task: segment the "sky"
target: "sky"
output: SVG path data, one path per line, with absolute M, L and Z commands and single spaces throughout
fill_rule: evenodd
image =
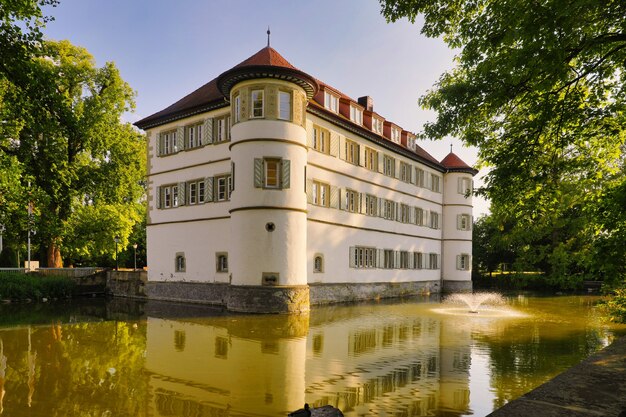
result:
M 355 99 L 367 95 L 373 98 L 375 111 L 387 119 L 412 132 L 419 132 L 425 122 L 434 120 L 436 114 L 419 108 L 418 99 L 432 87 L 443 73 L 454 66 L 454 53 L 439 39 L 430 39 L 420 34 L 420 23 L 413 25 L 406 20 L 388 24 L 381 14 L 378 0 L 321 0 L 309 1 L 275 0 L 61 0 L 56 7 L 43 10 L 55 19 L 43 30 L 47 38 L 57 40 L 65 39 L 90 51 L 99 67 L 112 60 L 119 69 L 122 77 L 136 92 L 136 112 L 125 117 L 131 123 L 163 109 L 266 46 L 268 25 L 271 31 L 271 46 L 296 67 L 332 86 Z M 454 152 L 471 166 L 477 162 L 477 150 L 464 147 L 460 141 L 452 138 L 440 141 L 428 141 L 419 145 L 440 161 L 449 153 L 451 143 Z M 474 216 L 488 212 L 488 203 L 474 196 Z M 476 184 L 481 185 L 482 171 L 476 176 Z

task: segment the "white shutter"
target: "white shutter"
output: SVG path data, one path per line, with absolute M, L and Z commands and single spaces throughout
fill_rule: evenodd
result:
M 353 246 L 349 248 L 349 264 L 350 268 L 355 268 L 356 266 L 356 247 Z
M 400 269 L 401 263 L 401 252 L 399 251 L 394 251 L 394 269 Z
M 330 134 L 330 155 L 336 157 L 340 157 L 340 140 L 339 135 L 335 132 L 331 131 Z M 341 158 L 344 159 L 346 158 Z
M 155 150 L 156 156 L 160 156 L 161 154 L 161 134 L 155 136 Z
M 377 259 L 377 267 L 380 268 L 384 268 L 384 250 L 382 249 L 376 249 Z
M 330 189 L 330 207 L 333 208 L 338 209 L 339 207 L 340 193 L 340 189 L 339 188 L 335 186 L 331 186 Z
M 282 189 L 286 189 L 290 188 L 290 161 L 288 160 L 282 159 L 281 162 L 282 175 L 281 180 L 281 187 Z
M 462 255 L 457 255 L 456 258 L 456 268 L 459 270 L 463 269 L 462 266 Z
M 378 166 L 377 164 L 378 172 L 380 173 L 384 173 L 384 156 L 382 152 L 378 152 Z
M 463 178 L 459 177 L 457 180 L 457 190 L 459 194 L 463 194 L 465 193 L 463 189 Z
M 161 208 L 161 187 L 159 186 L 156 187 L 156 192 L 154 197 L 157 210 Z
M 318 136 L 318 138 L 320 133 L 319 130 L 314 127 L 312 127 L 307 133 L 307 145 L 309 148 L 313 148 L 314 146 L 314 140 L 313 142 L 314 134 L 315 130 L 317 130 Z
M 214 119 L 212 118 L 208 118 L 204 120 L 203 127 L 203 143 L 205 144 L 209 144 L 213 143 L 213 127 Z
M 359 208 L 358 212 L 362 214 L 365 214 L 366 210 L 365 209 L 364 197 L 365 196 L 364 193 L 360 193 L 358 194 L 359 200 L 358 205 L 359 203 Z
M 306 179 L 306 189 L 307 199 L 307 203 L 313 203 L 313 180 L 311 179 Z
M 259 188 L 263 188 L 264 182 L 264 162 L 262 158 L 255 158 L 254 161 L 254 187 Z

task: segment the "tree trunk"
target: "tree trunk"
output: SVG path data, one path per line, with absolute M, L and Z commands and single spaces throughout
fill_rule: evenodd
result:
M 47 251 L 47 266 L 54 268 L 63 268 L 63 263 L 62 259 L 59 245 L 56 241 L 52 241 L 48 246 Z

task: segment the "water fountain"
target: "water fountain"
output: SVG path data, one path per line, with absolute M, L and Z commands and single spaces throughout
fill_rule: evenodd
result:
M 442 305 L 432 310 L 439 313 L 465 316 L 478 315 L 482 317 L 519 317 L 524 315 L 507 307 L 507 299 L 498 293 L 490 292 L 477 292 L 475 293 L 457 293 L 446 296 L 442 301 Z

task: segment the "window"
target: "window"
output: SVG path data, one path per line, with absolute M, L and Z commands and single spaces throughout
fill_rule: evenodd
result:
M 291 94 L 283 91 L 279 91 L 279 110 L 278 115 L 279 119 L 286 120 L 291 120 Z
M 416 150 L 416 138 L 413 136 L 409 134 L 407 136 L 407 144 L 409 148 L 410 149 L 414 151 Z
M 251 114 L 251 118 L 260 118 L 264 117 L 264 90 L 253 90 L 251 93 L 251 103 L 252 109 Z
M 316 273 L 323 273 L 324 271 L 324 264 L 323 255 L 319 254 L 315 254 L 313 264 L 313 272 Z
M 412 166 L 406 163 L 402 162 L 400 162 L 400 179 L 405 182 L 410 183 L 412 179 Z
M 290 187 L 290 161 L 288 160 L 277 158 L 255 158 L 254 163 L 254 186 L 257 188 L 280 189 L 286 189 Z
M 216 272 L 228 272 L 228 254 L 225 252 L 219 252 L 221 253 L 216 253 Z
M 325 91 L 324 96 L 324 107 L 329 110 L 335 113 L 339 112 L 338 111 L 339 105 L 339 101 L 338 97 L 334 95 L 327 91 Z
M 185 127 L 185 136 L 186 140 L 185 149 L 192 149 L 197 147 L 202 146 L 202 124 L 198 124 L 194 125 Z
M 160 146 L 160 150 L 159 155 L 166 155 L 170 154 L 175 153 L 177 148 L 176 143 L 177 140 L 176 135 L 176 130 L 172 130 L 167 132 L 161 133 L 160 140 L 161 141 Z
M 425 174 L 424 170 L 420 169 L 421 168 L 416 168 L 415 171 L 416 176 L 415 177 L 415 181 L 416 185 L 420 187 L 424 187 L 425 181 L 424 183 L 425 178 Z
M 471 230 L 472 220 L 471 215 L 467 214 L 461 214 L 457 216 L 457 229 L 460 230 L 467 231 Z
M 384 249 L 383 252 L 383 268 L 386 269 L 394 269 L 395 267 L 395 254 L 393 250 L 388 249 Z
M 204 180 L 195 180 L 187 183 L 188 189 L 188 204 L 192 205 L 204 203 L 205 195 L 205 184 Z
M 365 213 L 370 216 L 377 216 L 378 203 L 378 199 L 375 195 L 366 194 L 365 201 L 366 206 L 365 209 Z
M 372 120 L 372 130 L 376 133 L 380 135 L 384 134 L 383 133 L 383 120 L 378 118 L 373 117 Z
M 231 181 L 232 176 L 228 175 L 223 175 L 225 176 L 220 176 L 215 178 L 216 190 L 216 201 L 226 201 L 230 199 Z
M 410 213 L 411 209 L 409 205 L 404 204 L 400 204 L 400 217 L 399 221 L 403 223 L 409 223 L 410 221 Z
M 375 150 L 368 147 L 366 147 L 365 150 L 365 167 L 370 170 L 374 171 L 378 171 L 378 152 Z
M 400 143 L 400 130 L 392 127 L 391 132 L 391 140 L 396 143 Z
M 399 268 L 404 269 L 408 269 L 409 267 L 409 252 L 407 251 L 400 251 L 399 253 L 399 257 L 400 263 Z
M 430 253 L 429 256 L 429 269 L 439 269 L 439 255 L 435 253 Z
M 359 193 L 353 190 L 347 189 L 346 191 L 345 210 L 351 212 L 359 212 Z
M 376 268 L 376 248 L 368 247 L 352 247 L 350 255 L 350 266 L 356 268 Z
M 185 272 L 186 268 L 186 262 L 184 253 L 177 253 L 175 259 L 175 272 Z
M 233 118 L 234 116 L 234 122 L 237 123 L 240 121 L 240 111 L 241 105 L 240 96 L 238 93 L 234 98 L 234 107 L 233 112 L 234 110 Z
M 439 229 L 439 213 L 430 211 L 430 227 L 433 229 Z
M 472 179 L 470 178 L 459 178 L 458 181 L 458 192 L 459 194 L 468 195 L 472 192 Z
M 457 256 L 457 269 L 460 270 L 470 270 L 470 255 L 468 254 L 462 254 Z
M 159 197 L 163 208 L 169 208 L 178 207 L 180 202 L 179 199 L 179 184 L 173 184 L 171 185 L 160 186 Z
M 387 155 L 384 155 L 383 160 L 383 173 L 386 175 L 391 177 L 395 177 L 395 160 L 394 158 Z
M 330 133 L 329 131 L 318 126 L 314 124 L 313 129 L 313 140 L 312 147 L 316 150 L 322 153 L 329 154 L 330 152 Z
M 394 201 L 385 199 L 384 201 L 383 199 L 383 213 L 382 213 L 384 218 L 390 220 L 395 220 L 396 216 L 396 204 Z
M 413 255 L 414 258 L 413 263 L 413 268 L 416 269 L 423 269 L 423 254 L 420 252 L 414 252 Z
M 363 118 L 363 114 L 362 110 L 354 106 L 350 106 L 350 120 L 355 123 L 362 125 Z
M 345 151 L 346 157 L 346 161 L 353 164 L 358 165 L 359 163 L 359 146 L 356 142 L 346 139 L 345 145 L 346 153 Z
M 435 192 L 440 192 L 440 177 L 434 174 L 431 174 L 432 178 L 431 179 L 431 190 Z
M 223 117 L 218 118 L 215 120 L 216 126 L 215 138 L 215 142 L 224 142 L 230 140 L 230 116 L 228 115 Z
M 330 189 L 330 185 L 317 181 L 313 181 L 312 185 L 313 189 L 312 202 L 316 205 L 327 207 L 329 207 Z
M 424 225 L 424 211 L 423 209 L 419 207 L 415 207 L 415 214 L 414 221 L 416 225 L 420 225 L 420 226 Z

